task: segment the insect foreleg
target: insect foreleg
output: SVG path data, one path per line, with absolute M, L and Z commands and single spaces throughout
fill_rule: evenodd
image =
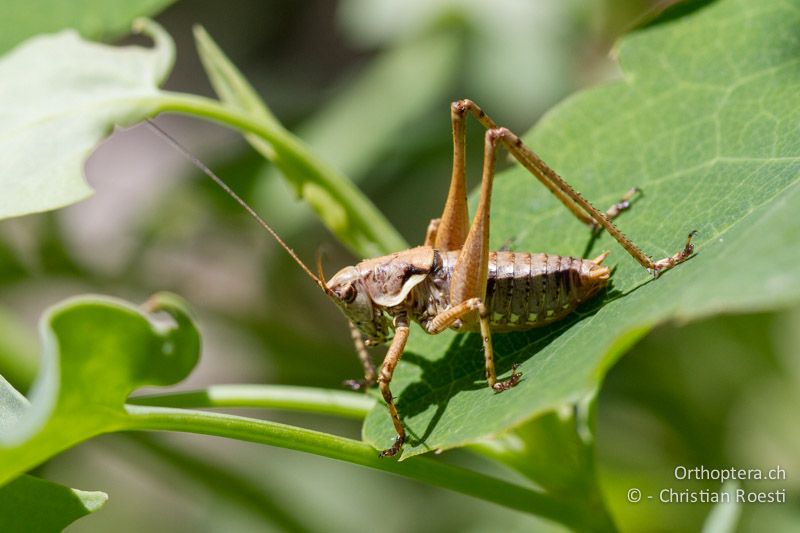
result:
M 405 429 L 399 417 L 390 388 L 390 384 L 395 368 L 401 357 L 409 334 L 408 319 L 403 315 L 398 315 L 394 320 L 395 331 L 393 340 L 383 362 L 378 379 L 380 390 L 389 410 L 393 424 L 397 434 L 393 446 L 380 452 L 380 457 L 390 457 L 395 455 L 401 448 L 405 440 Z

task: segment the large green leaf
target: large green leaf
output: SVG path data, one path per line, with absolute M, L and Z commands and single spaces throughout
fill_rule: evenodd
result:
M 73 0 L 67 3 L 62 0 L 5 0 L 0 11 L 0 54 L 23 40 L 39 33 L 58 31 L 67 28 L 77 29 L 83 36 L 101 39 L 111 39 L 121 37 L 128 32 L 132 21 L 137 17 L 154 15 L 175 0 Z
M 513 237 L 513 249 L 588 256 L 610 249 L 609 264 L 616 267 L 609 292 L 560 324 L 544 329 L 493 337 L 500 371 L 507 374 L 512 361 L 520 363 L 525 379 L 515 388 L 497 396 L 482 381 L 482 353 L 479 338 L 451 333 L 429 338 L 416 327 L 392 386 L 399 410 L 412 436 L 403 457 L 466 444 L 484 436 L 502 433 L 541 413 L 594 393 L 608 368 L 628 346 L 656 324 L 670 320 L 687 320 L 722 312 L 737 312 L 780 307 L 800 299 L 800 216 L 800 57 L 800 6 L 797 2 L 724 0 L 705 7 L 686 17 L 652 26 L 622 40 L 618 52 L 625 79 L 578 94 L 551 112 L 525 139 L 533 148 L 592 202 L 604 208 L 635 184 L 646 193 L 618 222 L 624 232 L 657 259 L 677 251 L 690 229 L 700 230 L 697 256 L 655 280 L 605 234 L 593 244 L 587 231 L 530 176 L 516 168 L 497 177 L 493 205 L 492 243 L 496 246 Z M 381 449 L 391 442 L 393 432 L 385 407 L 377 406 L 365 420 L 364 438 Z
M 144 312 L 124 302 L 102 297 L 82 297 L 67 301 L 52 309 L 42 319 L 41 332 L 44 345 L 40 372 L 30 394 L 30 404 L 4 380 L 0 378 L 0 485 L 65 449 L 98 434 L 121 429 L 125 425 L 126 415 L 123 405 L 127 397 L 134 389 L 148 385 L 170 385 L 182 380 L 194 366 L 199 356 L 200 338 L 181 300 L 164 293 L 151 300 L 150 309 L 167 311 L 173 324 L 159 325 L 152 323 Z

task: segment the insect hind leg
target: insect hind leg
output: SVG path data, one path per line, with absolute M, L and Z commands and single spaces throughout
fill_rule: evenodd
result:
M 498 132 L 497 136 L 514 158 L 554 194 L 577 218 L 585 223 L 601 226 L 638 262 L 655 276 L 686 260 L 694 250 L 691 239 L 695 232 L 691 234 L 682 250 L 666 258 L 654 261 L 616 227 L 607 213 L 602 213 L 576 191 L 565 181 L 516 135 L 505 128 L 496 128 L 493 121 L 476 105 L 467 99 L 455 103 L 454 107 L 458 106 L 466 112 L 471 112 L 490 131 Z M 622 210 L 609 209 L 616 216 Z

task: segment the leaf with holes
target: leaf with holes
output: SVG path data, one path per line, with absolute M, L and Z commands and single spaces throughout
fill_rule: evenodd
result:
M 479 337 L 448 332 L 432 338 L 416 327 L 391 386 L 411 438 L 403 457 L 462 445 L 508 430 L 540 414 L 594 393 L 608 368 L 628 347 L 659 322 L 690 320 L 714 314 L 778 308 L 800 300 L 800 184 L 800 32 L 800 8 L 796 2 L 723 0 L 700 7 L 682 18 L 666 18 L 623 39 L 618 48 L 623 79 L 575 95 L 552 111 L 524 139 L 588 200 L 604 209 L 635 184 L 645 193 L 619 220 L 619 228 L 654 257 L 662 258 L 679 250 L 689 230 L 699 229 L 696 256 L 655 281 L 605 233 L 594 243 L 587 228 L 578 223 L 534 178 L 517 168 L 498 176 L 493 197 L 492 244 L 495 249 L 512 238 L 512 249 L 588 257 L 611 250 L 607 263 L 615 269 L 608 292 L 562 322 L 547 328 L 493 336 L 500 374 L 507 377 L 512 362 L 520 363 L 524 378 L 517 387 L 498 395 L 487 388 L 482 376 L 483 359 Z M 388 447 L 394 434 L 384 405 L 372 410 L 364 425 L 364 437 L 377 448 Z
M 0 377 L 0 486 L 56 454 L 93 436 L 126 428 L 127 415 L 124 406 L 127 395 L 140 386 L 174 384 L 186 377 L 199 359 L 200 337 L 183 301 L 174 295 L 162 293 L 151 298 L 149 308 L 169 313 L 173 323 L 169 325 L 155 324 L 141 310 L 123 301 L 97 296 L 85 296 L 68 300 L 51 309 L 41 320 L 43 347 L 41 368 L 29 396 L 30 402 Z

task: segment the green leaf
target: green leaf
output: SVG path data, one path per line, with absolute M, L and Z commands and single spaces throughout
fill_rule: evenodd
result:
M 76 520 L 101 508 L 109 497 L 103 492 L 90 492 L 73 489 L 35 477 L 24 475 L 0 488 L 0 522 L 5 532 L 59 532 Z
M 81 200 L 92 193 L 82 176 L 83 163 L 94 148 L 110 131 L 113 125 L 130 125 L 155 112 L 159 94 L 158 86 L 170 72 L 174 57 L 174 46 L 168 35 L 153 23 L 144 23 L 141 29 L 155 40 L 151 50 L 139 46 L 111 47 L 83 41 L 74 30 L 66 30 L 55 35 L 31 38 L 0 60 L 0 125 L 0 189 L 6 192 L 0 196 L 0 219 L 59 208 Z
M 573 502 L 592 516 L 595 531 L 611 531 L 615 529 L 613 521 L 605 505 L 597 480 L 595 461 L 595 423 L 596 403 L 592 398 L 575 406 L 566 406 L 562 409 L 544 414 L 517 427 L 500 437 L 486 440 L 472 446 L 472 450 L 497 461 L 527 477 L 548 493 L 564 500 Z
M 101 492 L 89 492 L 73 489 L 25 474 L 4 485 L 0 484 L 0 523 L 3 527 L 3 531 L 60 531 L 75 520 L 100 508 L 108 498 L 106 494 Z M 30 413 L 30 403 L 0 375 L 0 442 L 15 431 L 15 427 Z
M 0 12 L 0 54 L 27 38 L 40 33 L 53 32 L 68 28 L 77 29 L 84 37 L 107 40 L 123 36 L 128 33 L 133 20 L 142 16 L 153 16 L 175 1 L 173 0 L 76 0 L 69 2 L 58 0 L 5 0 Z
M 69 300 L 53 308 L 42 318 L 41 331 L 44 345 L 41 369 L 30 395 L 30 405 L 4 380 L 0 380 L 0 484 L 12 479 L 57 453 L 93 436 L 122 428 L 126 419 L 124 403 L 131 391 L 144 385 L 170 385 L 182 380 L 194 366 L 199 356 L 200 338 L 183 302 L 175 296 L 160 293 L 147 304 L 151 311 L 164 311 L 173 319 L 170 325 L 155 325 L 144 312 L 125 302 L 103 297 L 82 297 Z
M 722 312 L 742 312 L 783 307 L 800 299 L 800 249 L 797 238 L 800 233 L 800 127 L 800 62 L 798 58 L 800 11 L 795 4 L 776 0 L 754 3 L 743 0 L 721 0 L 678 20 L 653 26 L 622 39 L 618 52 L 625 79 L 575 95 L 546 116 L 525 140 L 586 198 L 605 209 L 633 185 L 641 186 L 646 195 L 618 220 L 620 229 L 657 259 L 677 252 L 690 229 L 700 230 L 696 256 L 655 281 L 605 233 L 593 244 L 587 231 L 529 175 L 517 168 L 498 176 L 493 197 L 492 244 L 496 248 L 512 237 L 514 249 L 589 257 L 607 249 L 613 253 L 606 262 L 615 268 L 611 290 L 561 323 L 548 328 L 493 336 L 499 371 L 507 375 L 512 362 L 520 363 L 524 377 L 520 386 L 498 395 L 489 390 L 482 378 L 483 358 L 479 338 L 450 332 L 431 338 L 416 327 L 391 386 L 411 438 L 403 457 L 459 446 L 504 432 L 544 412 L 594 394 L 609 366 L 634 342 L 655 325 L 670 320 L 686 321 Z M 384 406 L 377 406 L 365 420 L 364 438 L 379 449 L 392 443 L 393 430 Z

